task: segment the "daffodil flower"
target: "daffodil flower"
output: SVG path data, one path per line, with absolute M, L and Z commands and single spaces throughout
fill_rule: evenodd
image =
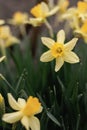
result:
M 57 39 L 56 43 L 55 41 L 51 39 L 46 37 L 42 37 L 42 40 L 43 44 L 49 48 L 49 50 L 41 55 L 40 60 L 40 61 L 44 62 L 48 62 L 53 60 L 56 59 L 55 71 L 57 72 L 61 68 L 64 63 L 64 61 L 67 62 L 72 63 L 70 64 L 79 62 L 79 58 L 78 57 L 72 50 L 76 44 L 76 43 L 78 39 L 76 38 L 74 38 L 70 41 L 65 44 L 64 45 L 65 38 L 65 34 L 64 30 L 60 30 L 57 34 Z
M 3 46 L 6 47 L 13 45 L 15 43 L 19 43 L 20 42 L 17 38 L 12 35 L 11 31 L 9 26 L 0 26 L 0 45 L 2 40 L 3 42 Z
M 46 18 L 51 16 L 55 14 L 58 10 L 58 6 L 56 6 L 52 9 L 50 10 L 49 6 L 44 2 L 42 2 L 38 4 L 31 9 L 30 12 L 34 17 L 35 18 L 29 18 L 29 20 L 24 22 L 27 23 L 28 23 L 34 26 L 39 26 L 44 23 L 45 23 L 48 28 L 51 35 L 52 37 L 53 34 L 51 25 L 49 24 Z
M 24 21 L 28 20 L 28 15 L 29 14 L 20 12 L 16 12 L 13 14 L 13 18 L 8 20 L 9 23 L 15 25 L 19 25 L 24 24 Z
M 76 29 L 77 27 L 78 29 L 78 24 L 82 23 L 83 22 L 87 19 L 87 2 L 83 1 L 78 1 L 77 6 L 78 7 L 72 7 L 68 9 L 64 15 L 62 15 L 62 19 L 68 19 L 66 20 L 70 21 L 70 23 L 71 27 Z
M 74 32 L 78 37 L 78 35 L 81 36 L 84 40 L 86 44 L 87 42 L 87 21 L 86 21 L 80 26 L 82 27 L 78 27 Z
M 13 109 L 17 111 L 18 112 L 8 113 L 4 114 L 2 118 L 2 120 L 6 122 L 11 124 L 16 122 L 20 120 L 22 124 L 26 129 L 26 130 L 30 130 L 28 129 L 31 128 L 31 130 L 40 130 L 40 122 L 38 118 L 33 115 L 35 115 L 41 112 L 42 111 L 42 107 L 40 102 L 39 102 L 38 98 L 30 96 L 27 100 L 27 102 L 22 98 L 18 98 L 18 100 L 17 102 L 9 92 L 8 95 L 8 101 L 10 105 L 12 108 Z

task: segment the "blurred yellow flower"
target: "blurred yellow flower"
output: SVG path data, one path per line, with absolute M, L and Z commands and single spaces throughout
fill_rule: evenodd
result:
M 82 23 L 83 22 L 86 20 L 87 20 L 87 2 L 83 1 L 78 1 L 77 3 L 77 7 L 73 7 L 69 8 L 66 12 L 62 17 L 64 19 L 68 19 L 66 20 L 70 21 L 71 27 L 76 29 L 77 27 L 78 29 L 78 24 Z
M 64 44 L 65 38 L 65 34 L 64 30 L 60 30 L 57 34 L 57 42 L 55 42 L 55 41 L 51 39 L 46 37 L 42 37 L 42 41 L 44 45 L 48 47 L 49 49 L 47 52 L 43 53 L 41 57 L 40 56 L 40 61 L 44 62 L 48 62 L 53 60 L 56 59 L 55 71 L 57 72 L 61 68 L 64 63 L 64 61 L 67 62 L 71 63 L 75 63 L 79 62 L 79 58 L 78 57 L 72 50 L 76 44 L 76 43 L 78 39 L 76 38 L 74 38 L 70 41 L 66 43 L 68 44 Z
M 41 104 L 38 99 L 38 98 L 30 96 L 27 100 L 27 102 L 23 99 L 22 98 L 18 98 L 18 100 L 17 102 L 9 92 L 8 94 L 8 101 L 11 107 L 15 110 L 17 110 L 17 112 L 9 113 L 4 114 L 2 118 L 2 120 L 8 123 L 12 123 L 11 124 L 16 122 L 20 120 L 21 120 L 22 125 L 27 129 L 25 130 L 29 130 L 29 128 L 32 130 L 40 130 L 40 123 L 38 118 L 33 115 L 35 115 L 41 112 L 42 112 L 42 108 Z
M 34 26 L 38 26 L 45 22 L 46 18 L 53 15 L 58 11 L 58 7 L 56 6 L 51 10 L 50 10 L 48 5 L 44 2 L 42 2 L 38 4 L 30 10 L 31 14 L 36 18 L 30 18 L 29 21 L 25 21 L 33 25 Z
M 74 31 L 74 33 L 82 37 L 83 37 L 84 40 L 87 44 L 87 21 L 86 21 Z
M 28 14 L 26 13 L 19 12 L 15 12 L 13 16 L 13 18 L 8 20 L 9 23 L 15 25 L 19 25 L 24 24 L 24 21 L 28 20 Z
M 0 46 L 7 47 L 11 46 L 12 45 L 20 42 L 17 38 L 12 35 L 11 31 L 9 26 L 0 26 Z

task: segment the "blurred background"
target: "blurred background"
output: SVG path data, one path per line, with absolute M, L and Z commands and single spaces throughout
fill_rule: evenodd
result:
M 6 18 L 4 19 L 11 17 L 14 12 L 17 11 L 24 11 L 22 12 L 27 11 L 29 12 L 29 9 L 35 5 L 37 3 L 42 1 L 46 1 L 46 2 L 49 0 L 0 0 L 0 18 Z M 75 2 L 79 0 L 70 0 L 70 4 L 73 5 L 75 3 L 77 3 Z M 55 4 L 57 0 L 54 0 Z

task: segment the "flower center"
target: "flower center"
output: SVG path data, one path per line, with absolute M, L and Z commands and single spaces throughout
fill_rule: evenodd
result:
M 41 4 L 39 4 L 37 5 L 30 10 L 32 11 L 30 11 L 32 15 L 36 17 L 36 18 L 40 17 L 45 18 L 46 16 L 44 12 L 42 11 Z
M 27 101 L 27 103 L 23 110 L 24 115 L 31 116 L 36 114 L 40 112 L 41 107 L 41 103 L 39 102 L 38 98 L 35 97 L 34 99 L 32 96 L 30 96 Z
M 57 57 L 59 57 L 63 55 L 63 52 L 64 48 L 63 44 L 59 43 L 56 43 L 52 46 L 51 51 L 52 55 L 56 58 Z

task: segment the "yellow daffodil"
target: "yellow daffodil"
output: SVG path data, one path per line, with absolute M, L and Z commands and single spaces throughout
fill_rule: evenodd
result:
M 80 26 L 82 27 L 78 27 L 74 32 L 76 34 L 82 37 L 83 37 L 84 40 L 87 44 L 87 21 L 86 21 Z
M 17 12 L 15 14 L 14 12 L 13 18 L 9 20 L 9 23 L 15 25 L 19 25 L 24 24 L 24 21 L 28 20 L 28 14 L 27 13 Z
M 7 47 L 8 47 L 14 44 L 15 43 L 19 43 L 20 42 L 17 38 L 12 35 L 11 31 L 9 26 L 0 26 L 0 46 Z
M 32 24 L 30 25 L 37 27 L 35 26 L 39 26 L 44 23 L 45 23 L 45 24 L 49 30 L 51 36 L 53 36 L 52 28 L 50 24 L 48 22 L 46 18 L 55 14 L 58 10 L 58 6 L 56 6 L 52 9 L 50 10 L 49 6 L 47 6 L 49 5 L 44 2 L 42 2 L 38 4 L 31 9 L 30 12 L 34 17 L 35 18 L 29 18 L 29 20 L 24 22 L 30 24 Z
M 64 19 L 68 19 L 66 20 L 70 21 L 71 27 L 76 28 L 74 29 L 78 28 L 78 24 L 82 23 L 83 22 L 87 19 L 87 2 L 83 1 L 78 1 L 77 3 L 77 7 L 73 7 L 69 8 L 66 12 L 62 17 Z
M 42 111 L 42 107 L 40 102 L 39 102 L 38 98 L 30 96 L 27 100 L 27 102 L 22 98 L 18 98 L 18 100 L 17 102 L 9 92 L 8 94 L 8 101 L 10 105 L 12 108 L 13 109 L 17 111 L 18 112 L 8 113 L 4 114 L 2 118 L 2 120 L 8 123 L 12 123 L 11 124 L 16 122 L 20 120 L 22 124 L 26 129 L 27 130 L 31 129 L 32 130 L 40 130 L 40 123 L 38 118 L 33 115 L 35 115 L 41 112 Z
M 47 52 L 43 53 L 41 57 L 40 56 L 40 61 L 44 62 L 48 62 L 53 60 L 56 59 L 55 71 L 57 72 L 61 68 L 64 63 L 64 61 L 67 62 L 71 63 L 75 63 L 79 62 L 79 58 L 78 57 L 72 50 L 76 44 L 76 43 L 78 39 L 76 38 L 74 38 L 70 41 L 65 44 L 64 43 L 65 38 L 65 34 L 64 30 L 60 30 L 57 34 L 57 40 L 56 42 L 53 40 L 49 38 L 43 37 L 42 36 L 42 41 L 44 45 L 48 47 L 49 49 Z

